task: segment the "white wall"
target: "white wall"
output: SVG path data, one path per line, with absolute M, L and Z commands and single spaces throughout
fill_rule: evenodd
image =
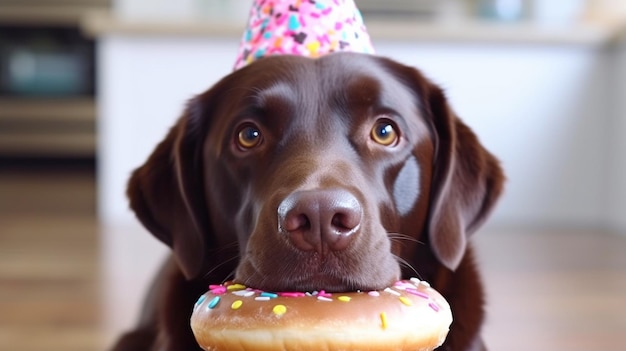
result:
M 586 46 L 548 46 L 442 45 L 393 42 L 377 42 L 378 53 L 421 68 L 427 75 L 447 89 L 452 104 L 459 114 L 479 135 L 488 148 L 500 158 L 509 178 L 507 190 L 491 222 L 503 225 L 539 226 L 543 225 L 596 226 L 605 224 L 608 201 L 607 169 L 620 154 L 608 155 L 607 144 L 610 132 L 610 79 L 612 75 L 608 50 Z M 100 73 L 99 174 L 100 216 L 107 223 L 128 221 L 131 217 L 124 196 L 125 183 L 131 170 L 142 162 L 178 116 L 187 98 L 204 90 L 230 71 L 235 56 L 237 39 L 211 40 L 204 38 L 180 38 L 104 37 L 99 44 Z
M 117 17 L 126 20 L 156 20 L 161 23 L 166 22 L 187 22 L 195 20 L 226 20 L 241 22 L 242 29 L 247 19 L 250 8 L 251 0 L 139 0 L 112 0 L 112 9 Z
M 612 136 L 609 150 L 611 158 L 608 171 L 609 201 L 607 212 L 610 214 L 610 223 L 613 229 L 621 233 L 626 235 L 626 38 L 625 36 L 616 51 L 614 66 L 615 66 L 615 72 L 612 82 L 612 96 L 615 103 L 614 110 L 610 124 Z
M 125 223 L 133 220 L 125 196 L 126 183 L 132 170 L 142 164 L 153 149 L 180 115 L 187 100 L 193 96 L 202 92 L 231 71 L 238 44 L 237 40 L 211 41 L 200 39 L 124 37 L 103 37 L 98 44 L 99 79 L 98 94 L 98 188 L 99 214 L 104 223 Z

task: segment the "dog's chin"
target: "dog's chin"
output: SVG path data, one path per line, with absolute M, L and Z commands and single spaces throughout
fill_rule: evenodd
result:
M 296 280 L 290 279 L 275 279 L 259 276 L 255 276 L 248 278 L 236 278 L 235 281 L 240 282 L 248 286 L 262 290 L 278 292 L 294 291 L 305 292 L 323 291 L 330 292 L 347 292 L 360 291 L 381 290 L 398 279 L 391 279 L 383 283 L 379 282 L 365 284 L 354 280 L 349 277 L 345 278 L 319 275 L 309 277 Z
M 337 269 L 327 270 L 313 270 L 293 268 L 288 271 L 284 269 L 276 269 L 269 274 L 264 274 L 253 268 L 252 265 L 243 263 L 237 270 L 235 281 L 250 287 L 262 290 L 280 292 L 290 291 L 311 292 L 315 291 L 344 292 L 381 290 L 391 285 L 399 279 L 399 269 L 391 268 L 386 271 L 369 272 L 365 274 L 350 274 L 350 272 Z
M 284 285 L 287 286 L 292 285 L 296 290 L 294 291 L 303 291 L 307 292 L 323 290 L 327 292 L 347 292 L 362 291 L 381 290 L 396 281 L 396 278 L 389 279 L 385 281 L 377 281 L 375 282 L 357 279 L 353 277 L 338 277 L 323 275 L 316 275 L 306 279 L 293 282 L 285 282 Z

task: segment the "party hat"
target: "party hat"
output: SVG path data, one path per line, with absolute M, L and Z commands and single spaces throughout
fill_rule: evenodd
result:
M 234 69 L 238 69 L 260 58 L 271 55 L 297 55 L 315 58 L 332 52 L 347 51 L 373 54 L 374 51 L 360 12 L 353 0 L 254 0 L 250 13 L 248 24 L 243 36 Z

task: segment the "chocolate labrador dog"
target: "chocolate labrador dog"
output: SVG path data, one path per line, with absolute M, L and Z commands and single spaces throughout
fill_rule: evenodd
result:
M 380 289 L 399 279 L 416 276 L 429 282 L 448 299 L 455 317 L 448 338 L 440 350 L 485 350 L 479 333 L 483 319 L 483 290 L 468 238 L 486 219 L 502 190 L 503 175 L 497 160 L 481 146 L 475 135 L 451 110 L 441 89 L 429 82 L 419 71 L 384 58 L 354 53 L 337 53 L 314 59 L 292 56 L 266 57 L 223 78 L 209 90 L 191 100 L 182 116 L 144 164 L 133 173 L 128 189 L 131 207 L 146 228 L 172 249 L 173 255 L 160 272 L 149 295 L 138 328 L 122 337 L 114 350 L 199 350 L 188 324 L 195 300 L 212 284 L 231 279 L 268 291 L 311 290 L 344 291 Z

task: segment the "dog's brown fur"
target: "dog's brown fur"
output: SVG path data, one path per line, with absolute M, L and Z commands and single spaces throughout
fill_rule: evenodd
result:
M 114 350 L 198 350 L 188 323 L 194 301 L 213 283 L 234 278 L 262 289 L 322 289 L 343 290 L 380 288 L 396 279 L 417 276 L 428 281 L 448 299 L 455 319 L 442 351 L 484 350 L 479 331 L 483 320 L 483 289 L 467 237 L 484 222 L 501 192 L 504 178 L 497 160 L 483 148 L 471 130 L 459 120 L 449 106 L 442 91 L 414 69 L 384 58 L 348 53 L 329 55 L 317 60 L 286 56 L 265 58 L 226 77 L 209 90 L 191 101 L 186 111 L 142 167 L 133 172 L 128 190 L 131 206 L 146 229 L 172 248 L 173 254 L 159 274 L 146 303 L 144 314 L 136 330 L 121 338 Z M 339 188 L 356 198 L 363 218 L 343 249 L 333 248 L 329 242 L 315 241 L 316 249 L 302 250 L 291 231 L 282 229 L 277 209 L 291 193 L 320 191 Z M 390 122 L 400 136 L 397 143 L 386 147 L 371 140 L 369 130 L 379 121 Z M 237 146 L 237 134 L 243 124 L 260 129 L 263 143 L 248 149 Z M 418 178 L 406 178 L 411 171 L 417 169 Z M 267 274 L 280 269 L 282 275 Z

